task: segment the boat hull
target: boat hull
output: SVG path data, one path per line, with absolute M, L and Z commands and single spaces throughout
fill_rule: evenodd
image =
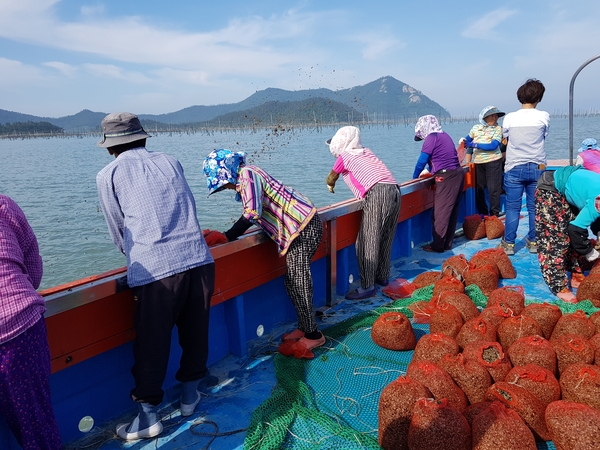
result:
M 43 291 L 48 310 L 46 316 L 52 363 L 51 387 L 54 407 L 63 441 L 67 443 L 82 437 L 79 425 L 81 419 L 90 416 L 99 427 L 132 408 L 129 394 L 132 384 L 133 301 L 131 291 L 124 285 L 125 267 Z M 244 235 L 240 240 L 211 248 L 216 264 L 216 284 L 211 309 L 209 367 L 229 355 L 243 356 L 248 354 L 248 343 L 263 333 L 271 333 L 283 324 L 293 324 L 297 317 L 284 288 L 285 259 L 278 256 L 276 246 L 262 233 L 257 231 Z M 311 264 L 315 287 L 314 301 L 317 311 L 325 311 L 341 299 L 350 286 L 350 277 L 358 278 L 358 266 L 354 245 L 361 218 L 361 201 L 350 200 L 318 210 L 325 227 L 325 236 Z M 392 259 L 410 256 L 413 247 L 431 240 L 431 208 L 433 204 L 432 179 L 408 182 L 401 187 L 402 205 L 392 251 Z M 168 398 L 173 397 L 178 386 L 175 376 L 181 354 L 174 330 L 168 371 L 164 386 Z M 466 181 L 460 209 L 459 226 L 465 216 L 474 214 L 474 186 L 471 167 L 465 167 Z M 5 423 L 0 422 L 0 448 L 18 448 Z

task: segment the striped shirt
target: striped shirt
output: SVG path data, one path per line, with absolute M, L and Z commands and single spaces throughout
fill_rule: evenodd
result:
M 164 153 L 150 152 L 143 147 L 125 151 L 98 173 L 96 180 L 101 208 L 104 214 L 112 240 L 118 249 L 127 256 L 127 280 L 130 287 L 140 286 L 212 262 L 213 258 L 205 241 L 197 218 L 195 201 L 180 164 L 176 159 Z
M 40 284 L 43 272 L 43 267 L 37 240 L 23 212 L 13 200 L 6 196 L 0 194 L 0 344 L 5 343 L 20 335 L 40 320 L 46 310 L 44 300 L 36 291 Z
M 332 170 L 337 173 L 342 175 L 344 180 L 356 198 L 360 199 L 364 198 L 369 189 L 378 183 L 397 184 L 392 174 L 384 163 L 368 148 L 364 148 L 363 154 L 355 155 L 346 152 L 342 153 L 337 159 Z
M 476 124 L 471 129 L 469 134 L 475 143 L 480 144 L 490 144 L 494 140 L 500 143 L 502 140 L 502 127 L 498 125 L 490 125 Z M 478 164 L 483 164 L 488 162 L 495 161 L 502 158 L 502 153 L 499 146 L 494 150 L 486 150 L 475 148 L 473 150 L 473 163 Z
M 243 216 L 247 219 L 261 227 L 270 238 L 277 244 L 280 255 L 284 256 L 292 242 L 310 221 L 318 210 L 307 197 L 275 179 L 259 167 L 249 165 L 240 168 L 236 188 L 243 204 Z

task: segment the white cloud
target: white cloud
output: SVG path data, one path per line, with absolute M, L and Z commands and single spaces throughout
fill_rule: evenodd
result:
M 335 11 L 329 3 L 298 0 L 272 10 L 261 10 L 263 4 L 241 7 L 215 6 L 195 24 L 187 17 L 181 18 L 177 10 L 163 10 L 158 0 L 149 0 L 146 8 L 123 7 L 117 0 L 97 0 L 81 5 L 53 0 L 0 0 L 0 38 L 11 44 L 0 50 L 4 89 L 0 91 L 4 105 L 17 109 L 44 99 L 58 108 L 95 109 L 107 110 L 113 107 L 158 113 L 181 106 L 238 102 L 256 91 L 270 87 L 294 90 L 316 88 L 345 89 L 389 75 L 413 86 L 452 111 L 479 110 L 492 94 L 508 107 L 516 102 L 514 91 L 527 77 L 539 77 L 548 87 L 544 102 L 561 101 L 567 91 L 569 77 L 579 64 L 597 52 L 595 17 L 600 13 L 600 3 L 589 0 L 572 9 L 557 0 L 534 0 L 517 8 L 512 0 L 503 7 L 471 18 L 472 11 L 483 11 L 475 0 L 465 0 L 465 4 L 434 7 L 426 24 L 406 14 L 406 6 L 390 5 L 394 11 L 386 15 L 351 0 Z M 428 65 L 428 55 L 435 52 L 437 68 Z M 28 87 L 17 95 L 9 91 L 10 86 Z M 596 96 L 593 87 L 585 99 Z M 435 33 L 423 29 L 435 26 Z M 461 33 L 460 25 L 470 25 Z
M 266 19 L 254 15 L 243 19 L 232 19 L 224 29 L 206 33 L 163 29 L 134 16 L 115 18 L 108 18 L 98 14 L 103 8 L 83 8 L 84 21 L 62 22 L 53 15 L 51 8 L 55 2 L 47 1 L 40 5 L 22 0 L 31 9 L 21 8 L 5 9 L 0 3 L 0 36 L 10 39 L 65 51 L 97 55 L 111 60 L 155 66 L 174 66 L 181 69 L 194 69 L 211 64 L 231 62 L 228 67 L 238 61 L 253 58 L 260 58 L 259 62 L 275 61 L 281 64 L 292 60 L 293 56 L 288 51 L 275 49 L 270 43 L 307 35 L 316 20 L 309 14 L 295 14 L 291 12 Z M 238 64 L 238 69 L 245 67 Z M 31 22 L 35 23 L 34 27 L 30 26 Z
M 516 11 L 504 8 L 500 8 L 486 14 L 482 17 L 476 20 L 461 33 L 462 37 L 488 40 L 497 39 L 500 35 L 496 28 L 516 13 Z
M 351 40 L 356 40 L 362 49 L 361 54 L 364 59 L 368 61 L 377 61 L 387 57 L 391 57 L 392 52 L 406 47 L 406 45 L 389 33 L 381 34 L 370 33 L 351 38 Z
M 179 70 L 168 68 L 163 68 L 153 71 L 153 72 L 157 77 L 168 82 L 183 83 L 193 85 L 205 85 L 209 84 L 208 79 L 208 74 L 203 71 Z
M 52 11 L 52 7 L 61 0 L 21 0 L 17 1 L 7 0 L 0 0 L 0 36 L 18 41 L 35 42 L 44 42 L 44 34 L 54 22 Z
M 152 81 L 145 75 L 135 71 L 128 71 L 115 65 L 105 64 L 84 64 L 83 66 L 89 74 L 93 75 L 100 78 L 106 78 L 121 81 L 125 81 L 132 84 L 146 84 Z
M 36 83 L 44 79 L 44 77 L 39 68 L 31 65 L 27 65 L 19 61 L 0 57 L 0 73 L 2 73 L 2 82 L 3 88 L 14 86 L 20 86 L 27 85 L 34 82 Z
M 80 9 L 82 16 L 85 16 L 94 18 L 98 16 L 99 15 L 104 14 L 105 10 L 105 6 L 102 4 L 97 4 L 95 5 L 85 5 L 80 8 Z
M 73 78 L 77 72 L 77 68 L 72 65 L 61 62 L 55 61 L 48 62 L 42 63 L 42 65 L 55 69 L 68 78 Z

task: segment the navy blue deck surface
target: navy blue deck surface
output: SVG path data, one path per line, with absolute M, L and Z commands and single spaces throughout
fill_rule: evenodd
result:
M 158 439 L 126 443 L 115 436 L 114 431 L 116 423 L 131 421 L 137 411 L 133 407 L 127 414 L 101 428 L 95 427 L 79 440 L 66 446 L 67 449 L 170 449 L 206 449 L 223 450 L 242 449 L 246 430 L 249 424 L 252 411 L 268 398 L 275 383 L 273 358 L 282 334 L 295 328 L 295 323 L 287 323 L 250 343 L 250 356 L 243 358 L 230 356 L 211 367 L 211 372 L 201 390 L 205 394 L 194 415 L 185 419 L 181 418 L 177 409 L 177 392 L 168 393 L 172 403 L 161 410 L 165 431 Z M 393 261 L 392 279 L 401 278 L 410 280 L 423 271 L 440 270 L 442 262 L 452 255 L 463 254 L 468 259 L 477 251 L 497 246 L 500 239 L 471 241 L 459 236 L 455 241 L 453 249 L 442 254 L 425 252 L 420 248 L 414 248 L 411 256 Z M 536 255 L 529 253 L 525 245 L 525 236 L 527 228 L 527 214 L 525 210 L 520 222 L 515 254 L 511 260 L 517 271 L 517 279 L 500 280 L 500 286 L 524 286 L 526 299 L 533 299 L 539 302 L 554 302 L 556 298 L 549 290 L 541 277 Z M 356 314 L 389 303 L 391 299 L 378 292 L 376 297 L 360 301 L 349 301 L 338 295 L 339 302 L 319 318 L 319 325 L 326 333 L 327 326 L 338 323 Z M 552 444 L 539 443 L 539 449 L 554 448 Z

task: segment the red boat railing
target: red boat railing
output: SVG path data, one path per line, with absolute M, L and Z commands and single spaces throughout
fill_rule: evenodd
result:
M 133 302 L 130 290 L 121 282 L 126 272 L 125 267 L 41 291 L 46 300 L 47 307 L 46 320 L 51 350 L 53 372 L 61 370 L 130 341 L 134 337 L 133 326 Z M 216 283 L 211 305 L 217 305 L 283 275 L 285 271 L 285 260 L 277 254 L 276 246 L 261 232 L 253 231 L 236 241 L 210 248 L 216 263 Z M 336 299 L 337 269 L 337 252 L 355 243 L 359 227 L 361 202 L 354 200 L 348 200 L 320 209 L 319 213 L 325 227 L 325 236 L 313 260 L 326 259 L 326 303 L 330 306 Z M 402 203 L 398 221 L 402 223 L 431 208 L 433 202 L 432 179 L 423 179 L 401 184 Z M 472 167 L 465 167 L 465 190 L 473 186 Z

